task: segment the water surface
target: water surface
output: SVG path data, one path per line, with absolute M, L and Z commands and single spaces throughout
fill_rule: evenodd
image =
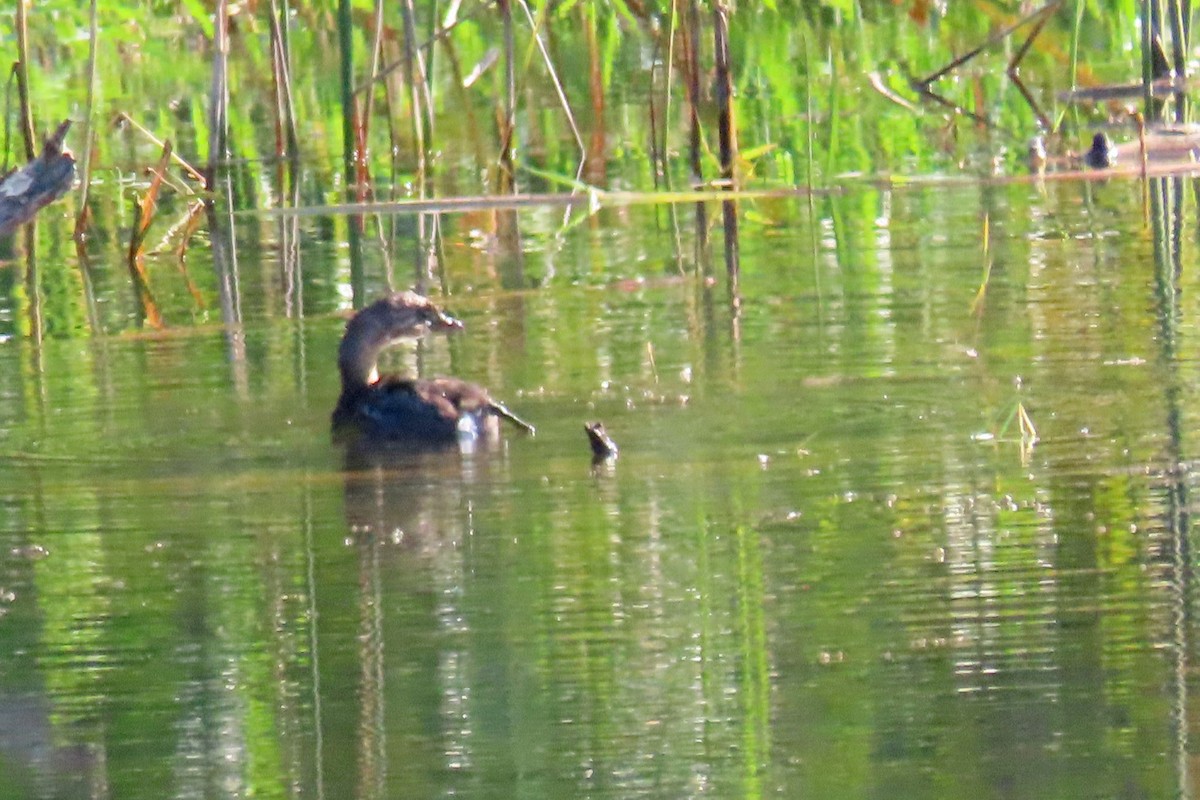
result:
M 393 369 L 476 378 L 539 429 L 469 453 L 342 449 L 327 434 L 337 390 L 333 357 L 349 305 L 344 251 L 323 233 L 345 222 L 302 219 L 304 283 L 288 283 L 274 219 L 239 220 L 238 315 L 172 294 L 168 332 L 69 337 L 74 322 L 47 292 L 44 339 L 24 335 L 32 310 L 15 267 L 7 274 L 0 366 L 0 797 L 889 797 L 1172 797 L 1191 794 L 1191 428 L 1195 417 L 1194 228 L 1162 210 L 1146 225 L 1136 181 L 853 190 L 815 203 L 783 199 L 744 206 L 738 304 L 716 254 L 695 260 L 692 208 L 679 207 L 688 255 L 683 273 L 664 208 L 614 210 L 555 235 L 559 212 L 524 211 L 522 258 L 499 258 L 472 235 L 471 220 L 450 216 L 443 301 L 467 330 L 400 346 L 387 358 Z M 410 252 L 385 256 L 369 236 L 364 244 L 363 299 L 410 284 Z M 601 418 L 622 448 L 615 463 L 593 465 L 581 425 Z M 119 268 L 102 267 L 101 317 L 119 320 L 130 306 Z M 188 269 L 206 287 L 219 278 L 207 249 L 196 248 Z M 1036 425 L 1037 441 L 1021 440 L 1018 404 Z M 172 261 L 153 262 L 157 281 L 171 281 Z M 1185 187 L 1155 182 L 1168 201 Z

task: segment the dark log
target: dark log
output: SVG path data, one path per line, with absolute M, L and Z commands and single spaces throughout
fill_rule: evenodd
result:
M 26 222 L 30 221 L 40 209 L 60 197 L 72 187 L 75 174 L 75 158 L 64 146 L 64 139 L 71 122 L 67 120 L 63 122 L 46 142 L 42 154 L 19 169 L 9 173 L 0 179 L 0 236 L 5 236 Z

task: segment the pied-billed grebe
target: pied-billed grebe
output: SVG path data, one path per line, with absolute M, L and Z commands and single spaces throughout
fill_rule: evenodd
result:
M 424 379 L 378 374 L 377 363 L 380 352 L 401 337 L 418 335 L 429 330 L 453 330 L 462 328 L 462 322 L 446 314 L 428 299 L 413 292 L 402 292 L 388 296 L 362 309 L 349 322 L 339 348 L 339 368 L 343 387 L 332 418 L 335 432 L 355 431 L 366 436 L 432 442 L 447 442 L 493 435 L 498 431 L 498 419 L 504 417 L 532 434 L 535 429 L 489 396 L 487 390 L 477 384 L 451 377 Z
M 1103 132 L 1097 132 L 1093 138 L 1091 147 L 1084 156 L 1084 161 L 1087 166 L 1096 169 L 1106 169 L 1116 164 L 1118 156 L 1116 147 L 1108 136 Z
M 583 424 L 595 459 L 614 459 L 618 455 L 619 449 L 616 443 L 607 432 L 602 422 L 598 421 Z

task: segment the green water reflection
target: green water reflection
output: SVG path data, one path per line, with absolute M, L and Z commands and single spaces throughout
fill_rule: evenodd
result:
M 240 221 L 240 317 L 194 304 L 184 291 L 164 305 L 169 333 L 70 338 L 78 309 L 45 288 L 43 341 L 19 335 L 30 312 L 18 267 L 7 270 L 0 376 L 0 797 L 758 797 L 1167 797 L 1189 794 L 1192 642 L 1188 432 L 1195 414 L 1193 234 L 1187 232 L 1175 275 L 1140 218 L 1136 183 L 862 191 L 820 201 L 814 222 L 805 202 L 764 204 L 742 244 L 742 309 L 735 314 L 724 283 L 676 273 L 671 233 L 649 208 L 528 244 L 523 289 L 514 291 L 471 242 L 468 221 L 451 219 L 446 304 L 468 324 L 465 333 L 399 348 L 391 360 L 402 369 L 473 376 L 538 425 L 539 434 L 473 453 L 344 452 L 328 439 L 346 265 L 310 220 L 303 287 L 281 278 L 273 220 Z M 615 464 L 592 466 L 581 424 L 600 417 L 623 448 Z M 379 294 L 394 266 L 368 246 L 364 286 Z M 114 278 L 99 313 L 118 320 L 129 300 Z M 1021 402 L 1041 439 L 1024 448 L 1012 418 Z M 218 274 L 202 247 L 188 265 L 205 287 Z

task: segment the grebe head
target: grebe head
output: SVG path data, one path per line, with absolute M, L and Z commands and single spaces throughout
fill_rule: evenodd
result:
M 426 297 L 411 291 L 391 294 L 363 308 L 348 322 L 339 350 L 339 364 L 344 392 L 364 387 L 378 380 L 376 364 L 380 352 L 400 338 L 420 335 L 429 330 L 456 330 L 464 327 L 460 321 L 444 312 Z

